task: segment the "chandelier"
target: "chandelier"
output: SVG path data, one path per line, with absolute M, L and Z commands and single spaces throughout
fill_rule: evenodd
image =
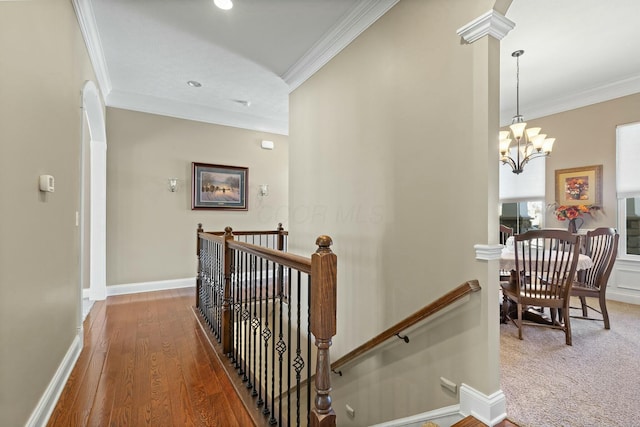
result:
M 524 50 L 518 50 L 512 53 L 512 57 L 516 58 L 517 65 L 516 106 L 516 114 L 512 120 L 509 131 L 499 131 L 499 141 L 500 159 L 503 164 L 508 164 L 511 166 L 513 173 L 518 174 L 522 173 L 525 165 L 532 159 L 539 157 L 548 156 L 551 152 L 555 138 L 547 138 L 547 135 L 540 133 L 541 129 L 540 127 L 526 129 L 527 124 L 520 113 L 519 106 L 519 57 L 524 54 Z M 512 141 L 516 141 L 513 145 L 514 150 L 511 150 Z

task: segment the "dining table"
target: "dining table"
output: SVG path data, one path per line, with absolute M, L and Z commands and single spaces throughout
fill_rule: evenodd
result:
M 500 271 L 509 271 L 514 272 L 516 269 L 515 250 L 508 247 L 503 248 L 500 259 Z M 577 264 L 576 271 L 585 270 L 593 266 L 592 259 L 588 256 L 584 254 L 579 254 Z

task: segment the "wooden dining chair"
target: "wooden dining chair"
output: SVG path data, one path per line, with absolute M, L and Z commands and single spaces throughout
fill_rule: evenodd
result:
M 515 266 L 516 273 L 508 283 L 500 283 L 503 294 L 503 315 L 507 320 L 511 320 L 518 328 L 518 337 L 522 340 L 522 325 L 528 325 L 560 329 L 564 331 L 567 345 L 572 345 L 569 315 L 569 294 L 573 280 L 575 276 L 579 252 L 580 236 L 564 230 L 533 230 L 514 236 Z M 531 322 L 523 319 L 523 311 L 530 307 L 549 307 L 552 313 L 557 312 L 562 312 L 563 321 L 555 321 L 553 315 L 550 323 L 541 323 Z M 509 299 L 516 304 L 517 319 L 511 318 L 508 311 Z
M 513 236 L 514 232 L 513 228 L 500 224 L 499 229 L 499 243 L 506 247 L 508 237 Z M 501 270 L 499 273 L 500 277 L 500 282 L 505 282 L 509 280 L 510 276 L 510 272 Z
M 500 224 L 499 233 L 499 240 L 500 244 L 505 245 L 506 245 L 507 239 L 512 236 L 513 236 L 514 232 L 513 228 Z
M 581 304 L 582 312 L 582 316 L 573 316 L 571 317 L 593 320 L 600 320 L 604 322 L 605 329 L 610 329 L 610 325 L 608 313 L 606 305 L 606 289 L 608 281 L 616 259 L 618 246 L 619 235 L 614 228 L 601 227 L 587 232 L 585 238 L 585 254 L 591 258 L 593 263 L 592 267 L 586 270 L 579 272 L 578 279 L 573 282 L 571 289 L 570 295 L 579 297 Z M 587 297 L 599 299 L 600 310 L 599 310 L 587 304 Z M 602 318 L 596 317 L 589 317 L 589 309 L 600 314 Z

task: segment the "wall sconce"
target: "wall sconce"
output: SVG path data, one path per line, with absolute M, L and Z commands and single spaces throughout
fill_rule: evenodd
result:
M 169 189 L 171 192 L 175 192 L 177 188 L 177 181 L 179 181 L 175 178 L 171 178 L 167 181 L 169 181 Z
M 259 195 L 263 197 L 265 197 L 269 195 L 269 191 L 268 184 L 260 184 L 259 187 Z

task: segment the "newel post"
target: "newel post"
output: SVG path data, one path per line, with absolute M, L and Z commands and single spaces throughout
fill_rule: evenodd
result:
M 231 309 L 231 285 L 233 266 L 233 259 L 232 252 L 228 245 L 228 241 L 234 239 L 231 227 L 227 226 L 225 229 L 223 249 L 223 274 L 224 282 L 220 330 L 223 353 L 227 355 L 232 352 L 232 336 Z
M 200 295 L 202 284 L 202 264 L 200 255 L 201 247 L 201 241 L 199 233 L 204 232 L 203 228 L 201 223 L 198 223 L 198 226 L 196 236 L 196 254 L 198 261 L 196 283 L 196 307 L 200 308 Z
M 311 331 L 316 338 L 315 343 L 317 350 L 317 358 L 315 382 L 315 389 L 316 393 L 313 406 L 311 410 L 310 419 L 312 427 L 336 427 L 336 416 L 332 407 L 330 369 L 330 355 L 329 348 L 332 343 L 332 338 L 336 333 L 336 312 L 337 258 L 330 248 L 332 241 L 329 236 L 319 236 L 316 241 L 318 249 L 311 257 L 311 299 L 312 303 L 311 312 Z
M 278 234 L 277 243 L 277 250 L 282 251 L 284 250 L 284 229 L 281 222 L 280 224 L 279 222 L 277 229 Z

